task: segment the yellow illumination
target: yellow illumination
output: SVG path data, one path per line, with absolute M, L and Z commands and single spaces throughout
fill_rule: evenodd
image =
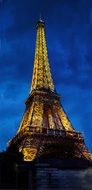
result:
M 33 148 L 23 148 L 22 151 L 22 153 L 24 157 L 24 161 L 33 161 L 35 158 L 37 153 L 37 149 Z
M 43 87 L 51 89 L 53 92 L 54 90 L 54 86 L 51 74 L 50 69 L 48 58 L 46 43 L 45 36 L 44 27 L 41 25 L 39 25 L 37 29 L 36 44 L 35 56 L 34 63 L 33 75 L 32 80 L 31 90 L 30 92 L 34 89 L 41 88 Z

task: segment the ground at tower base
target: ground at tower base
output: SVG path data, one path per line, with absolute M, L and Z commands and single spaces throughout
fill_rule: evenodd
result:
M 73 178 L 79 181 L 76 185 L 76 190 L 80 189 L 81 186 L 84 187 L 83 179 L 85 179 L 86 182 L 87 180 L 87 186 L 89 187 L 89 184 L 90 178 L 89 179 L 89 181 L 86 175 L 83 175 L 88 172 L 89 177 L 91 174 L 92 168 L 92 164 L 89 164 L 89 162 L 81 160 L 82 159 L 76 160 L 74 159 L 70 160 L 58 160 L 50 158 L 42 158 L 39 163 L 39 160 L 34 160 L 33 162 L 29 162 L 23 161 L 23 157 L 22 154 L 14 151 L 14 153 L 8 152 L 4 152 L 0 154 L 0 189 L 4 190 L 5 189 L 14 189 L 18 190 L 19 189 L 23 189 L 27 190 L 28 189 L 32 190 L 37 189 L 35 190 L 42 189 L 53 189 L 57 190 L 66 189 L 61 186 L 65 187 L 64 180 L 68 183 L 68 189 L 70 184 L 71 188 L 71 190 L 73 190 L 76 184 L 72 181 L 71 185 L 70 183 Z M 43 188 L 39 188 L 39 183 L 40 184 Z M 90 170 L 86 169 L 90 166 Z M 82 173 L 82 177 L 81 178 L 80 173 Z M 69 175 L 68 178 L 68 182 L 67 179 L 67 175 Z M 61 181 L 60 178 L 60 174 L 61 176 Z M 63 180 L 62 182 L 62 178 L 64 178 Z M 90 190 L 92 188 L 88 188 Z M 66 180 L 65 178 L 66 175 Z M 56 178 L 57 180 L 54 179 Z

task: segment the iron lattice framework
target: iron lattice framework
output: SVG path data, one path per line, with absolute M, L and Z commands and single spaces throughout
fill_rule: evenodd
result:
M 45 37 L 44 26 L 44 22 L 41 20 L 39 20 L 36 27 L 37 29 L 36 45 L 34 63 L 32 82 L 30 93 L 25 103 L 26 105 L 26 109 L 21 122 L 17 133 L 13 139 L 9 141 L 9 148 L 12 149 L 13 147 L 17 147 L 18 151 L 23 153 L 24 159 L 26 161 L 32 161 L 36 158 L 42 156 L 48 156 L 50 155 L 55 157 L 64 158 L 82 158 L 86 159 L 91 160 L 91 155 L 88 151 L 84 143 L 84 140 L 81 134 L 82 133 L 76 132 L 68 118 L 61 104 L 60 103 L 60 98 L 58 94 L 54 91 L 54 87 L 53 80 L 51 75 L 49 63 Z

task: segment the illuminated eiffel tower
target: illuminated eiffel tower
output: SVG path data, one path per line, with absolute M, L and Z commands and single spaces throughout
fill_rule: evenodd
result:
M 40 19 L 36 26 L 37 31 L 36 42 L 35 56 L 34 61 L 34 66 L 32 80 L 31 88 L 29 96 L 25 102 L 26 108 L 21 122 L 17 134 L 13 138 L 13 139 L 9 141 L 9 149 L 12 150 L 16 147 L 19 152 L 22 152 L 24 161 L 32 161 L 38 158 L 51 157 L 63 159 L 77 159 L 75 158 L 82 159 L 91 160 L 92 158 L 91 154 L 88 151 L 85 145 L 84 140 L 81 133 L 77 132 L 73 127 L 66 114 L 60 102 L 60 96 L 55 92 L 54 87 L 53 80 L 51 74 L 50 69 L 46 44 L 44 26 L 44 22 Z

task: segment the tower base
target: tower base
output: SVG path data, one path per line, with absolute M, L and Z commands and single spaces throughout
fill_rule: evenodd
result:
M 56 135 L 53 129 L 52 132 L 53 132 L 52 134 L 50 130 L 49 133 L 25 133 L 25 134 L 22 138 L 18 136 L 18 139 L 16 136 L 10 143 L 10 145 L 8 149 L 9 150 L 11 151 L 15 149 L 15 145 L 17 149 L 17 150 L 23 154 L 23 160 L 27 162 L 31 162 L 35 161 L 39 162 L 48 162 L 51 167 L 53 163 L 60 166 L 60 165 L 65 168 L 68 167 L 75 167 L 79 165 L 79 167 L 83 166 L 83 164 L 85 168 L 86 165 L 89 166 L 92 164 L 92 156 L 88 151 L 85 145 L 84 140 L 80 133 L 75 132 L 71 132 L 67 131 L 66 134 L 64 130 L 61 134 L 61 131 L 59 131 Z

